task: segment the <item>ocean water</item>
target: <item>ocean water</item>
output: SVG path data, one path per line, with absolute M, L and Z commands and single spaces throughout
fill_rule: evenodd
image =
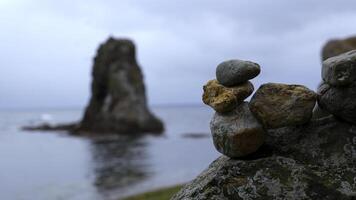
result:
M 30 111 L 0 111 L 0 199 L 9 200 L 110 200 L 115 199 L 165 186 L 188 182 L 195 177 L 219 156 L 213 146 L 209 132 L 209 122 L 213 113 L 208 107 L 181 107 L 154 107 L 153 112 L 164 121 L 166 130 L 162 136 L 125 137 L 121 136 L 110 136 L 90 138 L 69 136 L 66 132 L 44 132 L 36 131 L 30 132 L 21 130 L 21 126 L 38 124 L 45 121 L 53 124 L 77 121 L 82 117 L 82 110 L 52 110 Z M 197 138 L 184 137 L 185 134 L 205 134 L 209 137 Z

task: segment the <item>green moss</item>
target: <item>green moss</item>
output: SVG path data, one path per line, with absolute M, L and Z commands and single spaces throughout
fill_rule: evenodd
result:
M 163 188 L 153 191 L 144 193 L 129 197 L 122 199 L 125 200 L 168 200 L 176 193 L 182 188 L 182 185 L 177 185 L 171 187 Z

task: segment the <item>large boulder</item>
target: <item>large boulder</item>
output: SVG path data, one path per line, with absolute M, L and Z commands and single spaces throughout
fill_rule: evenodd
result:
M 321 54 L 322 54 L 322 59 L 323 61 L 331 57 L 333 57 L 343 53 L 347 52 L 351 50 L 355 50 L 356 48 L 356 36 L 355 36 L 344 39 L 334 39 L 329 41 L 323 46 Z
M 316 99 L 316 94 L 311 90 L 301 85 L 291 85 L 276 83 L 268 83 L 260 86 L 260 87 L 253 96 L 249 104 L 251 112 L 255 115 L 257 119 L 261 121 L 265 128 L 270 129 L 283 127 L 288 126 L 292 126 L 304 124 L 310 120 L 312 116 L 312 111 L 315 105 Z
M 299 135 L 285 143 L 275 143 L 275 145 L 262 148 L 252 157 L 241 159 L 233 159 L 223 156 L 214 161 L 209 167 L 194 180 L 182 188 L 171 200 L 201 200 L 205 199 L 222 200 L 236 200 L 273 199 L 293 200 L 297 199 L 304 200 L 352 200 L 356 198 L 356 130 L 354 126 L 338 121 L 333 118 L 329 118 L 326 120 L 316 120 L 309 123 L 298 128 L 294 128 L 278 130 L 281 135 Z
M 86 109 L 83 120 L 80 122 L 79 130 L 97 133 L 107 132 L 112 133 L 134 133 L 149 132 L 158 133 L 163 131 L 163 123 L 148 110 L 145 92 L 145 87 L 143 81 L 143 75 L 137 63 L 135 55 L 135 47 L 133 42 L 129 40 L 109 38 L 104 44 L 100 45 L 95 58 L 92 74 L 93 79 L 91 89 L 92 95 L 89 104 Z

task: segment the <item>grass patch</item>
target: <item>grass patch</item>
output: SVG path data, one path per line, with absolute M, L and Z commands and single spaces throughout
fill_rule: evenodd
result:
M 168 200 L 176 193 L 181 189 L 183 185 L 177 185 L 171 187 L 163 188 L 149 192 L 144 193 L 129 197 L 122 199 L 123 200 Z

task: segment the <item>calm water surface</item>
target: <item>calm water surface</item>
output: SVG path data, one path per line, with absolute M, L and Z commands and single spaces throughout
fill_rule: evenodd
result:
M 155 107 L 153 112 L 165 122 L 166 131 L 162 137 L 148 136 L 136 138 L 112 136 L 89 138 L 67 136 L 65 132 L 28 132 L 20 130 L 20 126 L 36 124 L 46 121 L 53 123 L 59 123 L 77 121 L 81 118 L 82 110 L 32 111 L 14 112 L 4 111 L 0 112 L 0 199 L 9 200 L 108 200 L 114 199 L 164 186 L 187 182 L 193 178 L 209 165 L 218 155 L 212 144 L 211 138 L 205 138 L 195 139 L 183 137 L 186 133 L 209 133 L 209 122 L 213 112 L 206 107 Z

